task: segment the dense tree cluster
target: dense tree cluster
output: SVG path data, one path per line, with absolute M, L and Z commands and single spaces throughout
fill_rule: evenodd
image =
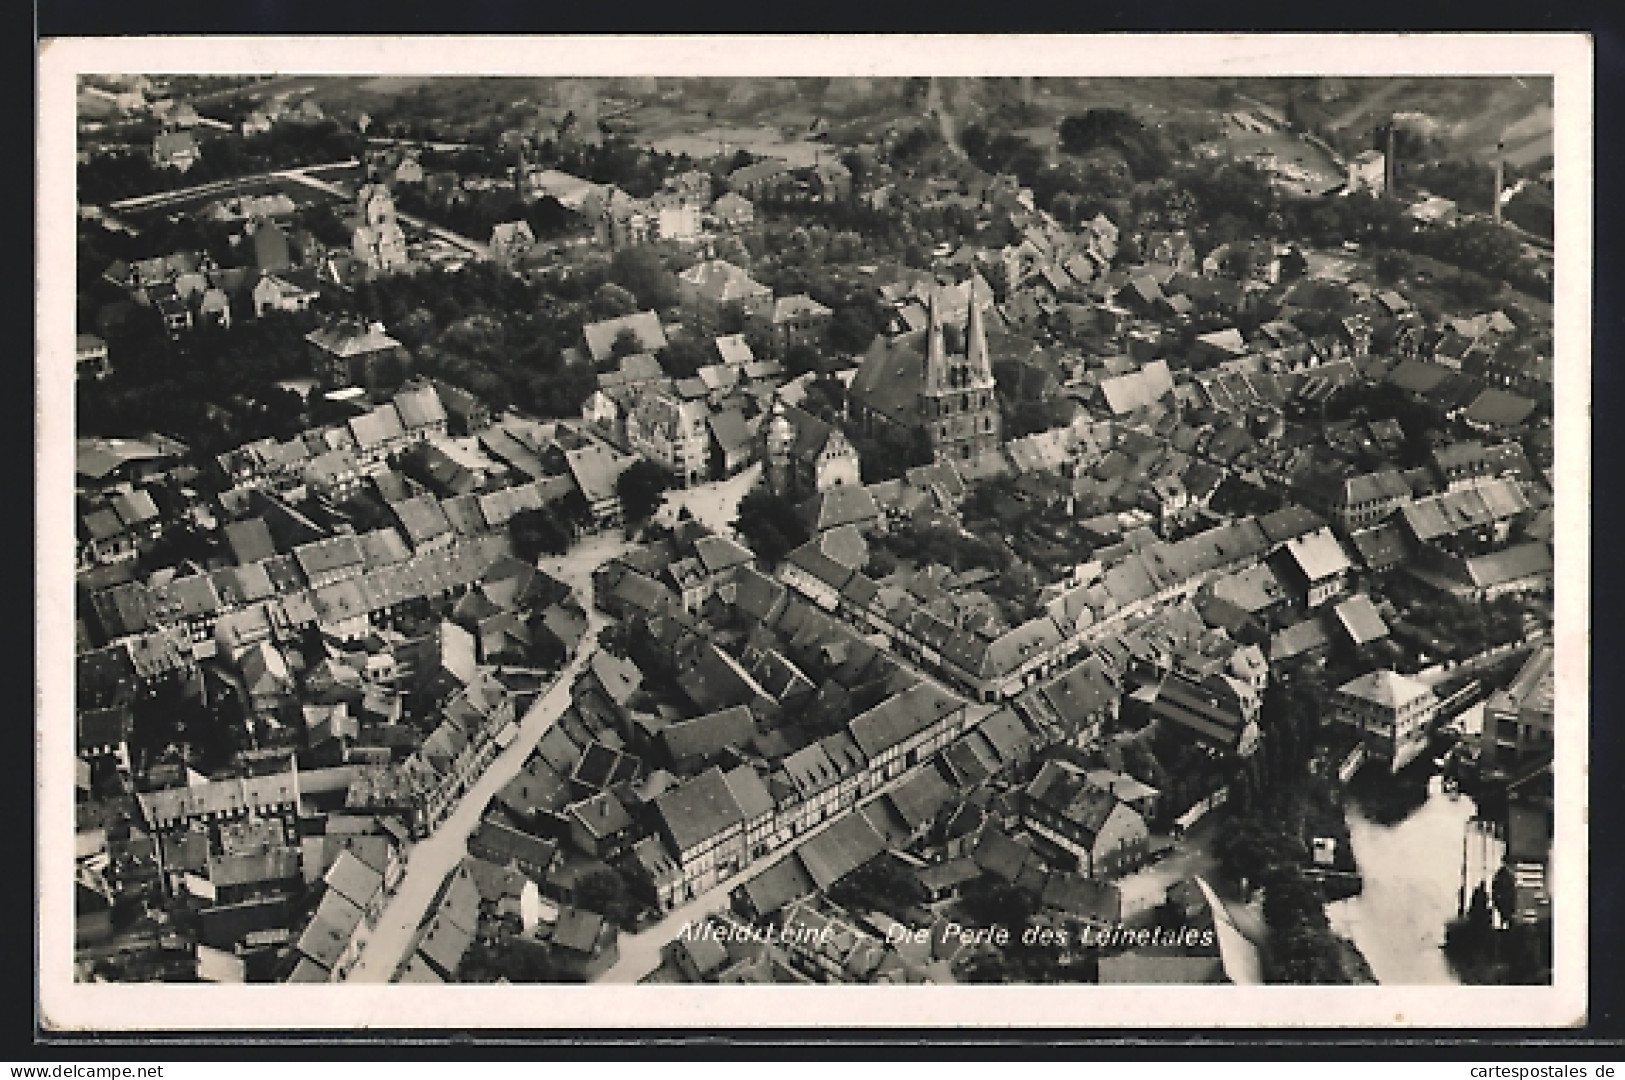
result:
M 664 469 L 647 459 L 639 458 L 621 473 L 617 479 L 616 488 L 629 530 L 647 520 L 661 504 L 663 493 L 670 487 L 671 479 Z
M 566 362 L 565 350 L 579 346 L 582 323 L 614 316 L 597 306 L 594 293 L 605 279 L 594 271 L 527 282 L 486 263 L 476 263 L 456 273 L 439 270 L 383 278 L 357 286 L 355 300 L 358 311 L 367 318 L 378 319 L 413 353 L 417 372 L 438 376 L 481 395 L 496 410 L 516 405 L 541 416 L 575 416 L 597 383 L 589 362 Z
M 792 501 L 776 494 L 764 485 L 754 488 L 741 499 L 733 526 L 765 567 L 774 567 L 790 551 L 806 542 L 811 535 Z
M 176 339 L 169 338 L 153 309 L 136 309 L 105 333 L 114 374 L 106 380 L 80 380 L 76 385 L 76 419 L 81 434 L 137 436 L 154 431 L 170 434 L 202 453 L 215 453 L 261 437 L 290 438 L 302 430 L 306 417 L 304 396 L 276 383 L 310 370 L 304 337 L 309 320 L 273 312 L 262 320 L 242 320 L 228 329 L 206 324 Z

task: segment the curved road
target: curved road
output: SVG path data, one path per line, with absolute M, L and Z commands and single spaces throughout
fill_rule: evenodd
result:
M 406 874 L 388 902 L 347 981 L 354 983 L 382 983 L 391 981 L 411 948 L 414 936 L 443 880 L 465 858 L 467 838 L 478 824 L 492 796 L 516 775 L 542 736 L 569 705 L 572 681 L 595 649 L 598 632 L 608 619 L 591 604 L 591 570 L 622 552 L 629 545 L 616 533 L 597 535 L 576 546 L 562 559 L 542 560 L 540 568 L 572 586 L 588 611 L 588 627 L 574 658 L 548 691 L 536 700 L 520 722 L 520 734 L 464 794 L 453 811 L 431 835 L 409 849 Z

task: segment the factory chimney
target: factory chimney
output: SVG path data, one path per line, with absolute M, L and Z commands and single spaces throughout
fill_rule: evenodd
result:
M 1390 198 L 1396 197 L 1395 183 L 1397 172 L 1395 161 L 1395 128 L 1391 117 L 1386 129 L 1386 148 L 1384 158 L 1384 194 Z
M 1504 187 L 1504 140 L 1499 140 L 1497 146 L 1494 176 L 1493 209 L 1493 222 L 1499 227 L 1502 223 L 1502 199 Z

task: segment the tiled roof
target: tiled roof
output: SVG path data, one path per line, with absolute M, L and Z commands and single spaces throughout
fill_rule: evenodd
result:
M 687 851 L 732 827 L 743 823 L 744 815 L 727 783 L 721 769 L 713 766 L 675 789 L 660 796 L 655 801 L 656 811 L 679 850 Z
M 1397 707 L 1421 697 L 1431 697 L 1434 692 L 1428 684 L 1386 669 L 1366 673 L 1338 687 L 1338 693 L 1390 708 Z

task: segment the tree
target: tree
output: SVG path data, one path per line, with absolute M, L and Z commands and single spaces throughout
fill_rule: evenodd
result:
M 611 357 L 617 360 L 640 353 L 642 349 L 642 343 L 637 333 L 629 328 L 624 328 L 617 332 L 612 342 L 610 351 Z
M 578 907 L 600 914 L 623 929 L 632 929 L 641 906 L 621 874 L 609 869 L 603 869 L 587 874 L 575 885 L 574 896 Z
M 693 337 L 683 335 L 672 337 L 666 347 L 658 351 L 656 355 L 664 372 L 673 378 L 689 378 L 694 376 L 701 367 L 709 366 L 717 361 L 710 347 Z
M 1060 145 L 1064 153 L 1081 156 L 1122 136 L 1136 134 L 1143 126 L 1132 114 L 1120 109 L 1098 108 L 1088 110 L 1080 116 L 1070 116 L 1063 119 L 1059 126 Z
M 1377 253 L 1374 259 L 1374 268 L 1378 280 L 1386 285 L 1396 283 L 1413 272 L 1414 260 L 1408 253 L 1394 249 L 1383 249 Z
M 790 346 L 785 352 L 784 363 L 786 370 L 792 377 L 811 372 L 819 371 L 821 367 L 821 358 L 819 352 L 811 346 L 798 342 Z
M 533 563 L 543 555 L 561 556 L 568 550 L 572 537 L 571 529 L 553 509 L 528 509 L 519 511 L 509 520 L 508 529 L 514 552 L 521 559 Z
M 615 318 L 631 314 L 638 310 L 638 301 L 631 291 L 613 282 L 604 282 L 594 294 L 593 306 L 597 314 L 606 319 Z
M 961 892 L 960 908 L 967 917 L 977 925 L 986 927 L 1003 926 L 1017 940 L 1034 913 L 1033 899 L 1025 892 L 989 874 L 966 883 Z
M 661 309 L 674 306 L 679 298 L 676 275 L 666 269 L 655 250 L 648 247 L 634 247 L 618 250 L 611 259 L 608 273 L 609 279 L 631 291 L 643 309 Z
M 1263 911 L 1265 922 L 1274 930 L 1286 930 L 1301 923 L 1320 928 L 1326 925 L 1323 897 L 1318 887 L 1307 879 L 1297 865 L 1287 864 L 1273 869 L 1264 880 L 1265 892 Z
M 1510 868 L 1503 864 L 1497 871 L 1492 881 L 1491 893 L 1494 909 L 1499 915 L 1503 923 L 1513 923 L 1517 913 L 1517 895 L 1515 878 Z
M 890 854 L 884 854 L 863 865 L 838 883 L 831 891 L 831 898 L 851 910 L 878 909 L 895 918 L 903 919 L 911 906 L 925 904 L 929 899 L 929 894 L 915 873 Z
M 669 487 L 670 477 L 661 467 L 646 459 L 638 459 L 617 477 L 616 488 L 629 526 L 647 520 L 660 505 L 663 492 Z
M 740 499 L 737 519 L 732 525 L 765 565 L 774 566 L 791 550 L 806 542 L 810 535 L 791 500 L 776 494 L 765 486 L 757 486 Z

